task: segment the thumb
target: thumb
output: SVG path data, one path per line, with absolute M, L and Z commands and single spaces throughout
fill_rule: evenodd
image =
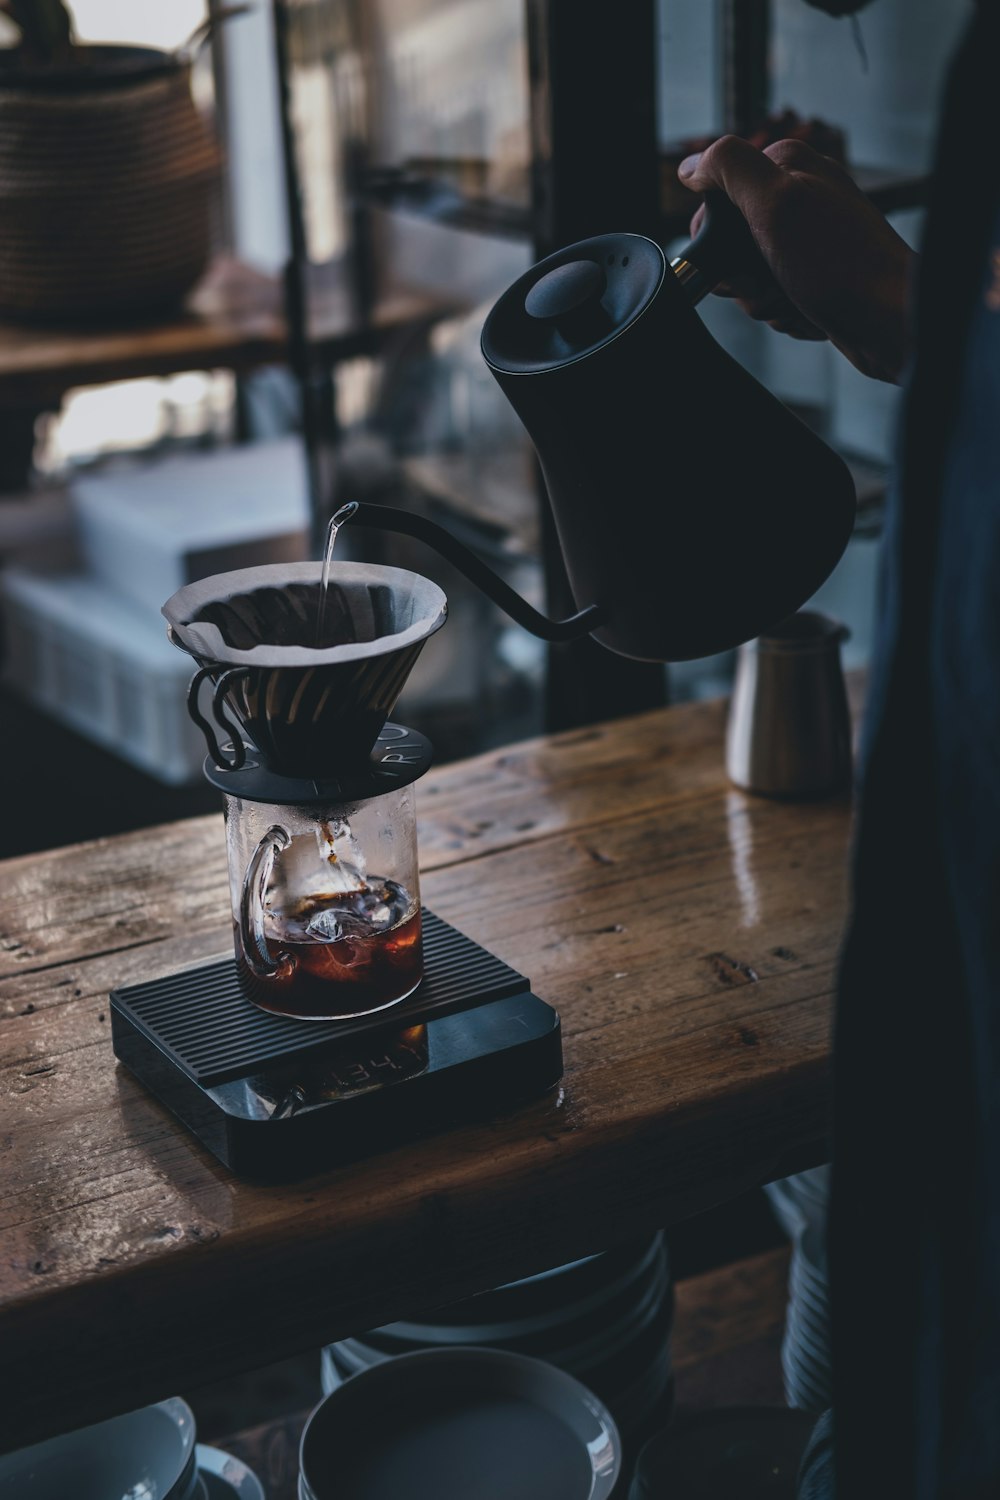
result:
M 753 224 L 755 205 L 780 182 L 785 174 L 769 157 L 740 137 L 729 135 L 720 138 L 701 153 L 686 158 L 678 167 L 678 176 L 687 188 L 701 193 L 714 188 L 723 190 L 748 221 Z

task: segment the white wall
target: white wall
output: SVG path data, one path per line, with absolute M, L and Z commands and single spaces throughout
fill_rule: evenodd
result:
M 657 0 L 658 133 L 661 143 L 672 143 L 693 135 L 711 134 L 722 127 L 720 34 L 717 6 L 705 0 Z
M 134 0 L 69 0 L 76 33 L 81 40 L 124 42 L 167 48 L 178 47 L 204 19 L 206 9 L 205 0 L 144 0 L 141 4 Z
M 284 176 L 280 145 L 278 95 L 271 6 L 263 0 L 258 0 L 249 14 L 226 23 L 224 39 L 227 81 L 227 133 L 230 144 L 228 164 L 230 183 L 235 254 L 266 272 L 277 272 L 288 257 L 287 217 L 284 196 Z
M 851 20 L 831 17 L 799 0 L 772 0 L 772 103 L 777 110 L 789 105 L 805 116 L 818 116 L 847 129 L 854 161 L 920 171 L 929 159 L 938 92 L 944 65 L 971 10 L 971 0 L 878 0 L 859 15 L 859 23 L 868 59 L 868 72 L 855 45 Z M 663 142 L 722 128 L 719 0 L 658 0 L 659 135 Z
M 858 16 L 868 58 L 867 74 L 853 40 L 851 21 L 831 17 L 797 0 L 773 0 L 772 98 L 777 109 L 789 105 L 807 116 L 816 115 L 847 129 L 850 157 L 856 162 L 921 171 L 929 162 L 940 88 L 946 62 L 972 9 L 971 0 L 878 0 Z

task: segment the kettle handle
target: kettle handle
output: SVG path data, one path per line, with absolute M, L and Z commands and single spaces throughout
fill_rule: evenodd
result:
M 671 266 L 692 305 L 697 304 L 720 282 L 736 274 L 770 276 L 769 270 L 745 219 L 731 199 L 722 190 L 711 190 L 704 195 L 704 217 L 696 235 L 671 261 Z

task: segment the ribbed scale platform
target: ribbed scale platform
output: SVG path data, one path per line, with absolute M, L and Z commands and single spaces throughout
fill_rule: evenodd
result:
M 386 1027 L 397 1030 L 518 994 L 530 988 L 527 979 L 425 908 L 422 916 L 425 977 L 419 989 L 405 1001 L 380 1013 L 344 1021 L 314 1021 L 275 1016 L 256 1007 L 243 996 L 233 958 L 111 992 L 112 1011 L 139 1029 L 194 1083 L 206 1087 L 264 1072 L 277 1063 L 288 1064 L 304 1056 L 315 1059 L 323 1050 L 336 1048 L 346 1038 Z

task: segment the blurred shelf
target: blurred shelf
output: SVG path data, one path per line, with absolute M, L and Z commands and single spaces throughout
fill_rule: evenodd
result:
M 64 480 L 60 480 L 15 493 L 4 494 L 0 503 L 0 565 L 13 561 L 22 566 L 52 568 L 71 565 L 76 560 L 73 521 L 69 500 L 69 486 Z
M 414 159 L 397 168 L 385 167 L 370 172 L 365 195 L 374 203 L 428 218 L 453 228 L 519 239 L 531 239 L 532 225 L 527 170 L 522 168 L 520 180 L 509 172 L 509 195 L 489 191 L 491 170 L 489 162 L 478 158 Z M 882 167 L 861 165 L 849 169 L 862 190 L 881 211 L 888 213 L 925 205 L 930 178 Z M 676 201 L 680 185 L 665 181 L 660 237 L 665 242 L 687 234 L 690 218 L 700 199 L 690 193 L 690 204 Z M 665 176 L 671 165 L 664 159 Z
M 365 198 L 379 206 L 409 212 L 453 228 L 520 240 L 530 239 L 532 226 L 526 173 L 522 190 L 509 197 L 488 191 L 488 163 L 475 158 L 428 162 L 416 160 L 398 168 L 386 167 L 371 170 L 366 183 Z
M 406 479 L 417 491 L 481 529 L 513 556 L 537 556 L 540 548 L 539 503 L 535 480 L 533 449 L 526 443 L 512 445 L 480 455 L 460 451 L 435 453 L 406 458 L 402 466 Z
M 904 174 L 885 168 L 860 166 L 852 169 L 852 174 L 858 185 L 874 204 L 885 213 L 923 207 L 927 203 L 931 180 L 929 175 Z
M 479 455 L 459 451 L 433 453 L 404 459 L 401 466 L 406 480 L 418 493 L 442 504 L 448 511 L 474 524 L 513 556 L 538 557 L 540 548 L 539 505 L 533 450 L 525 443 Z M 842 454 L 854 480 L 858 506 L 855 536 L 865 538 L 880 536 L 891 472 L 887 466 L 849 454 Z
M 180 312 L 156 321 L 94 327 L 50 327 L 0 323 L 0 408 L 43 409 L 56 404 L 69 388 L 195 369 L 224 368 L 241 371 L 287 358 L 287 338 L 281 281 L 228 256 L 217 257 Z M 379 299 L 367 320 L 353 312 L 348 276 L 339 262 L 317 268 L 311 300 L 314 350 L 332 359 L 363 352 L 403 328 L 439 317 L 454 306 L 445 299 L 404 287 L 395 288 Z

